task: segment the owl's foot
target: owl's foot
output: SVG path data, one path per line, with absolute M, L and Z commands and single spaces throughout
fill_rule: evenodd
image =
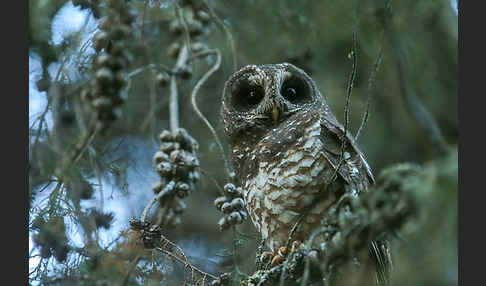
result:
M 267 262 L 267 264 L 270 260 L 270 266 L 272 267 L 277 265 L 281 263 L 285 260 L 285 255 L 281 252 L 286 252 L 286 248 L 285 247 L 281 247 L 277 252 L 277 253 L 266 251 L 262 253 L 262 261 Z
M 271 261 L 270 263 L 271 267 L 273 267 L 280 264 L 285 261 L 285 259 L 288 253 L 292 252 L 296 251 L 299 247 L 301 243 L 302 242 L 295 240 L 297 241 L 293 241 L 290 250 L 290 252 L 288 248 L 283 246 L 279 248 L 276 252 L 277 253 L 269 252 L 267 251 L 262 253 L 262 260 L 266 262 Z

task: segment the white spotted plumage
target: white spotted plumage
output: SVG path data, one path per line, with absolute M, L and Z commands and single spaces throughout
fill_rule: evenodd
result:
M 306 142 L 297 142 L 285 152 L 285 160 L 279 161 L 259 161 L 258 171 L 256 176 L 245 182 L 244 192 L 248 212 L 254 224 L 264 239 L 268 240 L 267 245 L 273 250 L 285 244 L 291 227 L 296 223 L 299 217 L 319 196 L 323 196 L 321 187 L 330 170 L 328 165 L 324 159 L 323 146 L 323 141 L 319 138 L 321 125 L 319 121 L 304 130 L 308 136 Z M 302 231 L 296 234 L 300 237 L 305 237 L 319 222 L 323 212 L 334 200 L 330 192 L 323 201 L 315 206 L 312 212 L 306 217 Z M 267 141 L 263 139 L 261 143 L 256 145 L 255 149 L 265 148 Z M 270 133 L 268 140 L 274 136 Z M 285 168 L 280 167 L 285 164 Z

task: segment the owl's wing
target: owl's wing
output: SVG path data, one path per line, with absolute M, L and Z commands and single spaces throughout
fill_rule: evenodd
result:
M 340 168 L 338 172 L 343 179 L 349 184 L 358 186 L 359 191 L 365 191 L 369 185 L 375 183 L 371 170 L 362 153 L 357 147 L 351 134 L 347 131 L 345 152 L 349 152 L 350 156 L 345 162 L 344 166 Z M 342 155 L 341 146 L 341 138 L 344 128 L 330 113 L 330 116 L 324 116 L 324 121 L 322 125 L 322 134 L 325 152 L 324 153 L 328 161 L 336 168 Z M 375 264 L 377 279 L 377 285 L 380 286 L 388 285 L 392 264 L 388 243 L 386 240 L 373 240 L 369 248 L 369 253 Z M 357 169 L 358 173 L 353 173 L 353 168 Z M 368 183 L 364 183 L 363 180 L 368 180 Z
M 344 140 L 346 140 L 346 146 L 342 163 L 338 171 L 338 173 L 348 184 L 357 188 L 358 193 L 367 190 L 368 186 L 374 183 L 374 178 L 369 165 L 366 161 L 363 154 L 356 145 L 352 136 L 348 131 Z M 321 138 L 323 142 L 324 148 L 323 152 L 326 158 L 335 170 L 338 166 L 342 156 L 341 145 L 341 137 L 344 132 L 343 126 L 330 114 L 326 114 L 321 125 Z

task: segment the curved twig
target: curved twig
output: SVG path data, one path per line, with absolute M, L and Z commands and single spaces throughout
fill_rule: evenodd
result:
M 198 273 L 204 277 L 209 277 L 213 279 L 217 279 L 217 277 L 211 274 L 205 272 L 199 269 L 188 262 L 187 259 L 184 260 L 179 257 L 173 253 L 164 249 L 160 247 L 156 247 L 155 249 L 160 251 L 181 263 L 186 267 L 188 267 L 192 270 L 190 271 L 194 271 Z
M 391 0 L 388 0 L 384 6 L 385 12 L 386 10 L 385 23 L 382 32 L 381 40 L 381 44 L 379 50 L 378 55 L 376 59 L 368 81 L 368 85 L 367 90 L 368 94 L 367 99 L 365 112 L 363 116 L 361 124 L 355 136 L 355 141 L 357 141 L 368 120 L 372 97 L 372 90 L 374 83 L 376 79 L 376 75 L 378 71 L 382 61 L 383 55 L 383 50 L 385 34 L 385 30 L 389 19 L 388 19 L 391 15 Z
M 84 136 L 80 144 L 78 144 L 72 152 L 71 156 L 65 156 L 56 172 L 56 175 L 61 183 L 63 179 L 63 173 L 67 170 L 79 160 L 84 152 L 94 139 L 97 134 L 101 129 L 101 126 L 92 121 L 91 122 L 90 127 L 88 132 Z
M 304 272 L 302 276 L 301 286 L 305 286 L 306 285 L 309 278 L 310 258 L 310 257 L 308 254 L 305 258 Z M 308 241 L 309 248 L 311 246 L 317 236 L 329 230 L 328 229 L 327 227 L 323 227 L 318 230 L 312 233 Z
M 197 105 L 196 101 L 196 97 L 200 88 L 207 80 L 211 75 L 219 69 L 221 62 L 221 53 L 216 49 L 206 51 L 193 55 L 192 59 L 213 54 L 217 55 L 216 56 L 216 61 L 214 65 L 202 76 L 196 84 L 191 93 L 191 101 L 193 108 L 198 116 L 200 117 L 210 130 L 220 150 L 225 166 L 228 176 L 231 172 L 231 168 L 224 152 L 224 149 L 220 140 L 214 128 L 204 115 L 202 114 Z
M 361 124 L 355 136 L 355 141 L 357 141 L 360 135 L 368 120 L 372 97 L 372 90 L 376 79 L 376 75 L 378 71 L 382 61 L 383 53 L 383 44 L 384 32 L 382 35 L 382 43 L 380 46 L 379 52 L 374 64 L 373 69 L 368 80 L 368 84 L 367 89 L 368 94 L 366 102 L 366 107 L 365 112 L 363 115 Z
M 357 33 L 356 28 L 353 32 L 353 45 L 351 54 L 353 63 L 352 64 L 352 71 L 348 82 L 347 89 L 345 108 L 345 116 L 344 135 L 345 137 L 349 127 L 349 120 L 350 98 L 352 94 L 352 93 L 357 72 Z M 344 148 L 341 149 L 342 153 L 344 152 Z
M 357 33 L 355 28 L 353 34 L 353 45 L 351 53 L 352 59 L 353 61 L 351 74 L 348 81 L 346 96 L 345 109 L 344 114 L 345 112 L 345 116 L 344 128 L 342 136 L 341 145 L 341 152 L 340 156 L 339 161 L 335 169 L 330 181 L 328 185 L 330 185 L 337 177 L 338 170 L 340 169 L 344 160 L 344 156 L 346 145 L 346 137 L 348 133 L 349 125 L 349 113 L 350 99 L 354 85 L 355 80 L 357 72 Z
M 148 69 L 154 70 L 158 72 L 160 72 L 160 70 L 162 70 L 168 74 L 171 75 L 174 73 L 171 69 L 166 66 L 165 65 L 156 63 L 157 64 L 152 63 L 147 65 L 136 69 L 129 73 L 126 77 L 127 84 L 125 88 L 125 91 L 128 95 L 129 89 L 130 91 L 132 78 L 133 77 L 147 70 Z
M 140 221 L 143 223 L 144 222 L 147 215 L 154 203 L 156 202 L 162 197 L 167 194 L 167 193 L 171 188 L 172 190 L 173 185 L 171 185 L 170 183 L 166 185 L 163 190 L 162 190 L 156 195 L 152 198 L 152 199 L 147 205 L 142 213 Z

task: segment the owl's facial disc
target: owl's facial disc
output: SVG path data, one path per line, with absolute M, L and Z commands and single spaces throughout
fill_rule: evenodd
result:
M 273 65 L 260 65 L 262 66 L 251 65 L 244 67 L 237 72 L 229 79 L 225 88 L 226 102 L 224 103 L 228 111 L 234 111 L 233 114 L 237 114 L 241 123 L 228 127 L 228 130 L 244 129 L 249 127 L 266 128 L 272 126 L 272 128 L 284 122 L 294 114 L 304 109 L 312 107 L 316 100 L 315 89 L 312 81 L 304 71 L 288 63 Z

